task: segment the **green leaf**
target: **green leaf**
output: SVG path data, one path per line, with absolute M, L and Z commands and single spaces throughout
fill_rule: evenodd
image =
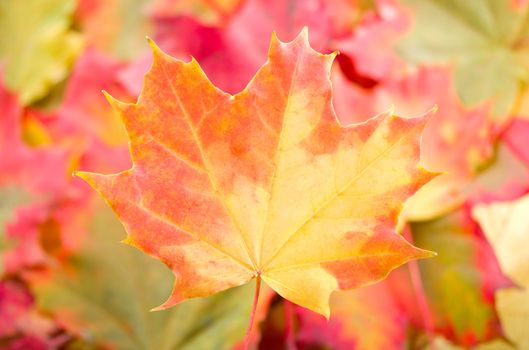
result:
M 5 65 L 5 82 L 8 88 L 19 93 L 22 103 L 27 104 L 45 96 L 49 88 L 66 77 L 75 58 L 82 48 L 82 39 L 79 33 L 74 32 L 70 28 L 71 17 L 77 1 L 71 0 L 25 0 L 21 1 L 5 0 L 0 0 L 0 32 L 2 36 L 0 43 L 0 59 Z
M 87 342 L 97 345 L 110 345 L 118 349 L 155 349 L 159 350 L 176 349 L 230 349 L 243 338 L 250 314 L 253 285 L 236 288 L 212 297 L 186 301 L 166 311 L 149 312 L 169 294 L 173 278 L 169 270 L 159 262 L 118 242 L 126 236 L 124 230 L 109 209 L 105 208 L 98 211 L 85 245 L 82 251 L 52 276 L 51 280 L 36 285 L 37 300 L 40 307 L 54 314 L 59 320 L 63 320 L 69 330 L 78 334 Z
M 527 17 L 513 10 L 510 0 L 481 0 L 477 1 L 459 0 L 404 0 L 405 4 L 410 6 L 415 14 L 415 26 L 412 32 L 399 46 L 400 53 L 408 60 L 414 62 L 453 62 L 455 66 L 455 80 L 458 93 L 465 104 L 472 105 L 491 99 L 495 102 L 494 112 L 498 117 L 508 112 L 513 106 L 519 89 L 526 84 L 529 73 L 524 63 L 527 53 L 525 39 L 528 33 Z
M 491 301 L 486 299 L 485 291 L 494 287 L 505 281 L 503 275 L 494 276 L 494 270 L 489 271 L 479 267 L 479 257 L 483 258 L 486 251 L 486 243 L 471 231 L 462 212 L 455 212 L 447 216 L 426 222 L 412 224 L 414 243 L 426 249 L 435 249 L 438 254 L 437 258 L 418 262 L 426 293 L 434 316 L 436 328 L 444 331 L 453 336 L 455 341 L 463 345 L 475 345 L 473 343 L 492 339 L 500 334 L 495 334 L 498 328 L 498 319 Z M 494 281 L 494 285 L 484 285 L 485 275 L 489 281 Z

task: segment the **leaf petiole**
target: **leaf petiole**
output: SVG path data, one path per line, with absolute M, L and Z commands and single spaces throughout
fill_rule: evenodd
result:
M 261 276 L 257 274 L 256 281 L 256 285 L 253 303 L 252 309 L 248 326 L 246 332 L 244 340 L 244 344 L 243 348 L 244 350 L 248 350 L 250 345 L 251 336 L 251 332 L 255 317 L 259 298 L 261 283 Z

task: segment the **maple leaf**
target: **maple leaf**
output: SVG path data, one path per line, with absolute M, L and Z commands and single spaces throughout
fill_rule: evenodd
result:
M 520 92 L 520 87 L 527 78 L 527 41 L 528 29 L 524 14 L 514 8 L 511 0 L 490 0 L 478 1 L 454 0 L 406 0 L 402 2 L 411 8 L 415 15 L 415 27 L 410 34 L 399 46 L 399 50 L 407 60 L 415 62 L 453 62 L 455 66 L 455 79 L 457 91 L 466 105 L 472 105 L 486 100 L 495 102 L 494 113 L 498 120 L 503 120 Z M 448 26 L 451 30 L 447 31 Z
M 83 43 L 81 36 L 76 32 L 70 29 L 70 18 L 75 6 L 75 0 L 30 0 L 28 1 L 1 1 L 0 6 L 0 31 L 8 34 L 0 42 L 0 59 L 6 63 L 5 76 L 5 83 L 11 89 L 20 93 L 20 99 L 25 105 L 37 100 L 45 95 L 50 87 L 64 79 L 67 75 L 70 65 L 80 51 Z
M 439 258 L 419 262 L 420 269 L 425 291 L 432 313 L 435 330 L 458 344 L 466 346 L 473 346 L 480 342 L 503 336 L 494 307 L 494 293 L 499 289 L 511 285 L 510 280 L 503 275 L 492 251 L 465 210 L 459 209 L 447 215 L 433 220 L 411 224 L 415 244 L 431 249 L 435 247 L 439 254 Z M 417 305 L 416 298 L 413 292 L 398 296 L 400 301 L 408 299 L 408 315 L 413 315 Z M 460 300 L 466 300 L 463 305 Z M 419 314 L 415 319 L 421 319 Z
M 145 78 L 144 88 L 136 104 L 127 104 L 108 98 L 122 116 L 131 140 L 132 168 L 117 174 L 77 173 L 102 195 L 120 218 L 129 234 L 126 242 L 164 261 L 176 275 L 172 296 L 158 309 L 167 308 L 187 298 L 205 296 L 246 283 L 252 279 L 263 280 L 284 298 L 329 317 L 328 298 L 334 290 L 360 287 L 382 279 L 394 268 L 412 259 L 430 257 L 433 253 L 413 247 L 394 230 L 403 201 L 436 175 L 419 166 L 421 132 L 428 118 L 405 119 L 390 115 L 380 115 L 363 124 L 344 127 L 338 123 L 331 104 L 330 68 L 335 55 L 322 55 L 311 49 L 306 29 L 293 41 L 285 44 L 272 35 L 268 62 L 263 65 L 244 91 L 233 96 L 218 89 L 209 81 L 195 60 L 185 63 L 165 55 L 153 42 L 153 65 Z

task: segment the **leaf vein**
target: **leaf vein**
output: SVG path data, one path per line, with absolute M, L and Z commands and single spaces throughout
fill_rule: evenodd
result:
M 225 255 L 229 258 L 249 271 L 253 273 L 253 269 L 247 264 L 237 258 L 214 243 L 209 241 L 198 235 L 188 230 L 183 228 L 175 223 L 165 218 L 141 203 L 137 206 L 141 209 L 157 219 L 176 229 L 181 232 L 190 236 L 198 241 L 204 242 L 207 245 Z M 128 202 L 132 205 L 136 204 L 131 201 Z
M 336 193 L 327 200 L 320 205 L 316 211 L 315 211 L 305 220 L 303 222 L 276 251 L 268 260 L 264 266 L 266 267 L 292 240 L 295 237 L 301 232 L 303 232 L 302 230 L 319 212 L 327 207 L 336 199 L 339 194 L 344 192 L 355 183 L 375 164 L 385 155 L 392 151 L 403 139 L 410 134 L 404 134 L 393 144 L 387 148 L 378 155 L 349 181 Z
M 289 89 L 286 95 L 286 103 L 285 107 L 282 112 L 283 116 L 281 128 L 279 133 L 277 147 L 273 159 L 273 165 L 275 165 L 274 171 L 272 175 L 270 187 L 270 195 L 268 199 L 266 217 L 265 222 L 261 236 L 260 246 L 259 263 L 260 265 L 262 262 L 262 257 L 264 240 L 264 236 L 267 230 L 269 221 L 270 209 L 271 202 L 273 195 L 275 191 L 276 179 L 279 162 L 279 157 L 281 153 L 282 147 L 281 143 L 283 138 L 285 127 L 286 114 L 289 109 L 290 105 L 290 98 L 292 94 L 294 82 L 296 78 L 298 73 L 298 69 L 300 61 L 300 56 L 298 56 L 294 65 L 290 82 Z
M 179 95 L 176 90 L 163 65 L 161 67 L 165 78 L 168 83 L 182 113 L 187 123 L 200 154 L 204 164 L 204 168 L 205 168 L 213 190 L 219 195 L 221 203 L 230 219 L 237 230 L 242 241 L 243 248 L 251 262 L 255 265 L 255 263 L 250 253 L 250 251 L 242 230 L 235 217 L 227 205 L 223 194 L 219 190 L 217 185 L 213 178 L 212 173 L 208 169 L 208 164 L 202 144 L 192 123 L 188 112 L 184 106 Z

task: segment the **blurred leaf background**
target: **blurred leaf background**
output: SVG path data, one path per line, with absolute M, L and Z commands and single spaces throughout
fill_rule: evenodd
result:
M 0 312 L 0 349 L 240 349 L 250 312 L 253 286 L 240 287 L 208 298 L 187 301 L 165 312 L 148 312 L 166 299 L 174 277 L 162 264 L 118 242 L 126 236 L 115 216 L 83 182 L 70 176 L 74 169 L 110 173 L 126 170 L 130 165 L 125 131 L 100 91 L 104 89 L 121 100 L 136 101 L 151 58 L 145 36 L 151 36 L 166 52 L 185 61 L 194 56 L 214 83 L 229 93 L 241 91 L 265 59 L 272 30 L 284 41 L 292 39 L 306 25 L 312 47 L 322 52 L 340 51 L 332 70 L 335 109 L 342 123 L 361 122 L 393 106 L 397 114 L 409 118 L 439 108 L 423 135 L 421 161 L 428 169 L 444 173 L 406 202 L 401 221 L 402 233 L 420 247 L 439 252 L 437 258 L 408 264 L 374 286 L 333 295 L 330 321 L 290 304 L 266 289 L 252 337 L 252 346 L 257 349 L 529 349 L 526 321 L 529 317 L 527 239 L 529 235 L 528 197 L 529 185 L 529 101 L 527 87 L 529 68 L 529 5 L 525 0 L 64 0 L 0 0 Z

